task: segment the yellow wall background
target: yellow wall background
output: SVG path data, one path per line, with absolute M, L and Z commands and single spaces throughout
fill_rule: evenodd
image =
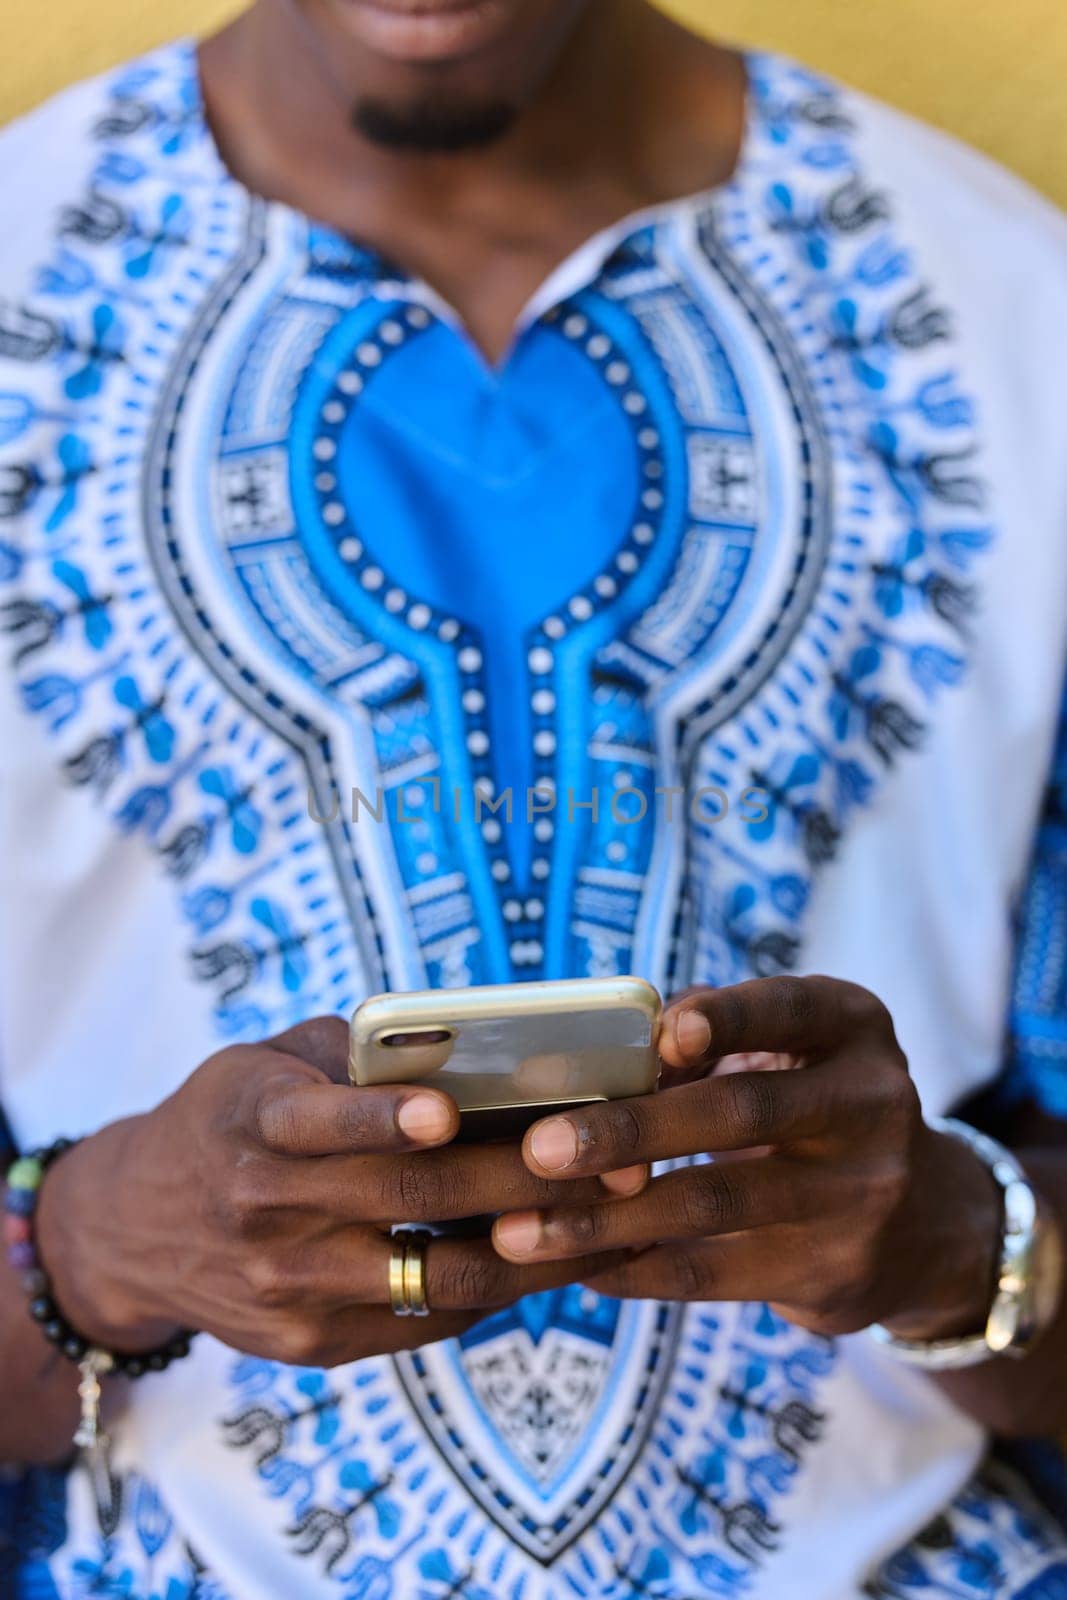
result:
M 1067 9 L 1062 0 L 662 0 L 666 8 L 691 24 L 740 41 L 781 49 L 950 130 L 998 158 L 1067 207 Z M 4 48 L 0 64 L 0 122 L 5 121 L 72 79 L 87 75 L 172 35 L 206 29 L 237 8 L 233 0 L 57 0 L 39 6 L 24 0 L 1 0 L 8 12 L 3 26 Z

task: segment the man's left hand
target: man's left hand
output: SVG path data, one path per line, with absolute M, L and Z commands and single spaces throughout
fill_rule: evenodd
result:
M 514 1262 L 544 1261 L 623 1249 L 634 1254 L 591 1281 L 604 1293 L 627 1297 L 709 1301 L 766 1300 L 790 1320 L 824 1335 L 852 1332 L 879 1320 L 906 1336 L 932 1338 L 981 1330 L 991 1301 L 998 1240 L 998 1198 L 990 1176 L 969 1149 L 927 1127 L 889 1013 L 873 994 L 850 983 L 817 977 L 761 979 L 723 990 L 689 990 L 665 1010 L 660 1047 L 665 1069 L 657 1095 L 599 1105 L 543 1120 L 527 1133 L 522 1150 L 531 1173 L 553 1179 L 586 1177 L 644 1163 L 707 1153 L 714 1159 L 655 1176 L 637 1196 L 549 1210 L 515 1212 L 497 1219 L 492 1236 L 499 1254 Z

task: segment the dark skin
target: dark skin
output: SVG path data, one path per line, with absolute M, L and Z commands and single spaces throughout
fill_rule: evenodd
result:
M 508 23 L 488 49 L 453 60 L 411 63 L 374 55 L 360 34 L 358 7 L 345 0 L 262 0 L 201 48 L 201 76 L 212 129 L 229 166 L 252 191 L 277 199 L 371 246 L 430 284 L 459 313 L 473 341 L 494 364 L 507 353 L 518 313 L 554 268 L 595 232 L 640 209 L 718 184 L 732 172 L 741 143 L 746 89 L 744 65 L 736 54 L 696 39 L 641 0 L 504 0 Z M 428 95 L 460 108 L 503 95 L 519 112 L 508 132 L 487 146 L 445 155 L 398 153 L 363 138 L 352 126 L 352 107 L 370 93 L 404 106 Z
M 592 1281 L 603 1292 L 626 1297 L 677 1300 L 768 1300 L 790 1321 L 824 1335 L 848 1334 L 880 1321 L 908 1338 L 939 1339 L 981 1331 L 992 1300 L 999 1241 L 1001 1203 L 987 1169 L 962 1142 L 927 1127 L 889 1013 L 874 995 L 852 984 L 816 977 L 760 980 L 728 989 L 691 991 L 667 1011 L 661 1050 L 666 1069 L 660 1094 L 646 1099 L 602 1105 L 536 1125 L 523 1140 L 525 1164 L 538 1176 L 584 1180 L 608 1168 L 712 1151 L 717 1161 L 655 1178 L 636 1196 L 507 1215 L 494 1224 L 493 1240 L 504 1258 L 517 1264 L 559 1262 L 600 1249 L 627 1252 L 624 1259 Z M 1067 1429 L 1067 1298 L 1062 1298 L 1057 1319 L 1024 1359 L 1004 1358 L 934 1378 L 963 1409 L 1002 1435 L 1046 1435 Z M 1018 1155 L 1062 1238 L 1067 1231 L 1067 1141 L 1063 1124 L 1030 1112 L 1021 1124 Z
M 422 1093 L 419 1127 L 411 1125 L 414 1088 L 352 1091 L 345 1083 L 345 1025 L 322 1018 L 275 1040 L 220 1051 L 156 1110 L 102 1129 L 56 1163 L 42 1189 L 36 1231 L 61 1309 L 92 1339 L 126 1350 L 148 1349 L 179 1324 L 203 1328 L 238 1348 L 293 1362 L 331 1365 L 448 1336 L 524 1292 L 587 1280 L 610 1293 L 686 1299 L 768 1298 L 803 1326 L 836 1333 L 886 1319 L 902 1332 L 932 1337 L 980 1328 L 989 1302 L 998 1228 L 996 1196 L 984 1167 L 966 1150 L 926 1128 L 885 1008 L 865 992 L 821 978 L 684 996 L 667 1012 L 661 1049 L 667 1070 L 659 1097 L 573 1117 L 578 1161 L 547 1173 L 535 1129 L 520 1147 L 450 1148 L 457 1113 L 445 1096 Z M 639 0 L 486 0 L 475 16 L 416 25 L 385 13 L 400 0 L 262 0 L 201 50 L 208 117 L 230 170 L 250 188 L 361 239 L 431 284 L 455 307 L 487 360 L 504 358 L 518 313 L 551 270 L 591 233 L 637 210 L 724 181 L 736 162 L 743 130 L 744 69 L 735 55 L 696 40 Z M 5 1266 L 0 1335 L 9 1402 L 0 1413 L 0 1460 L 52 1460 L 66 1453 L 76 1417 L 75 1374 L 42 1341 Z M 968 1411 L 1008 1433 L 1047 1433 L 1067 1420 L 1063 1316 L 1030 1357 L 939 1380 Z M 437 1241 L 428 1254 L 429 1320 L 395 1319 L 386 1305 L 387 1223 L 465 1217 L 498 1210 L 534 1227 L 541 1246 L 520 1252 L 501 1221 L 493 1239 Z M 371 99 L 401 122 L 431 105 L 437 122 L 471 123 L 488 103 L 510 105 L 511 124 L 494 142 L 447 156 L 386 148 L 353 127 L 353 110 Z M 1020 1144 L 1025 1164 L 1062 1223 L 1067 1217 L 1067 1160 L 1060 1125 L 1039 1123 Z M 647 1160 L 699 1150 L 731 1151 L 742 1159 L 648 1183 Z M 801 1065 L 797 1072 L 722 1069 Z
M 63 1313 L 92 1342 L 127 1351 L 149 1349 L 183 1326 L 205 1330 L 237 1349 L 298 1364 L 329 1366 L 447 1338 L 528 1292 L 554 1287 L 599 1268 L 593 1261 L 516 1268 L 499 1257 L 488 1238 L 436 1241 L 428 1264 L 427 1297 L 434 1314 L 424 1319 L 397 1319 L 387 1304 L 391 1223 L 443 1222 L 571 1198 L 572 1185 L 535 1178 L 525 1167 L 518 1145 L 446 1148 L 458 1128 L 458 1112 L 448 1096 L 414 1086 L 352 1090 L 347 1081 L 347 1024 L 325 1016 L 269 1041 L 224 1049 L 198 1067 L 177 1092 L 151 1112 L 109 1125 L 68 1152 L 50 1170 L 40 1193 L 36 1226 L 38 1246 Z M 12 1395 L 0 1418 L 0 1461 L 48 1461 L 66 1453 L 76 1420 L 75 1370 L 54 1354 L 27 1315 L 18 1284 L 5 1262 L 0 1309 L 0 1356 Z M 633 1191 L 646 1181 L 641 1167 L 581 1185 L 582 1198 Z

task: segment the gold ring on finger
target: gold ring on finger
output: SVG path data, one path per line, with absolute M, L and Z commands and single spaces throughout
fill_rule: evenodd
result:
M 411 1314 L 411 1309 L 407 1301 L 404 1281 L 405 1263 L 407 1250 L 406 1235 L 401 1232 L 392 1236 L 388 1272 L 388 1291 L 391 1310 L 397 1317 L 405 1317 Z
M 417 1317 L 429 1316 L 426 1288 L 426 1265 L 428 1249 L 432 1235 L 424 1231 L 408 1232 L 406 1238 L 407 1246 L 404 1258 L 403 1275 L 404 1297 L 408 1313 Z

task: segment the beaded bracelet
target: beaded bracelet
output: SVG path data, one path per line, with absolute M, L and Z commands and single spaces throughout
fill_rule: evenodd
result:
M 188 1354 L 193 1333 L 183 1329 L 157 1349 L 134 1354 L 112 1351 L 91 1344 L 62 1316 L 53 1295 L 50 1281 L 37 1253 L 32 1222 L 43 1177 L 53 1162 L 77 1142 L 62 1137 L 49 1146 L 17 1158 L 7 1171 L 3 1203 L 3 1237 L 10 1266 L 20 1274 L 22 1286 L 28 1297 L 31 1317 L 38 1323 L 45 1338 L 79 1368 L 80 1422 L 71 1442 L 84 1453 L 102 1526 L 109 1526 L 117 1513 L 117 1484 L 110 1465 L 110 1440 L 101 1426 L 101 1378 L 109 1374 L 137 1378 L 149 1372 L 162 1372 L 174 1361 Z
M 62 1137 L 49 1146 L 17 1158 L 7 1172 L 3 1206 L 3 1236 L 10 1265 L 20 1274 L 22 1286 L 28 1297 L 30 1316 L 40 1325 L 43 1335 L 65 1358 L 85 1369 L 87 1362 L 96 1378 L 105 1373 L 137 1378 L 149 1372 L 160 1372 L 189 1353 L 192 1332 L 183 1329 L 154 1350 L 132 1354 L 100 1349 L 78 1333 L 57 1308 L 49 1280 L 37 1254 L 32 1221 L 43 1176 L 54 1161 L 77 1142 Z

